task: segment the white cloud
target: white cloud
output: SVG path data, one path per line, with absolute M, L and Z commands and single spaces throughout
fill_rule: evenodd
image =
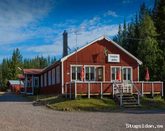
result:
M 48 14 L 52 7 L 52 3 L 51 0 L 48 1 L 42 0 L 4 0 L 2 1 L 0 1 L 0 15 L 1 13 L 0 22 L 0 34 L 1 38 L 0 39 L 0 44 L 10 44 L 23 41 L 31 38 L 34 35 L 34 31 L 32 34 L 30 28 L 34 26 L 35 27 L 38 21 Z
M 118 17 L 117 13 L 115 11 L 109 10 L 103 15 L 106 16 Z
M 103 25 L 97 23 L 101 23 L 101 18 L 97 17 L 94 17 L 94 18 L 87 20 L 85 20 L 81 23 L 79 27 L 74 27 L 74 25 L 67 26 L 69 27 L 67 28 L 68 34 L 68 45 L 72 50 L 72 51 L 76 49 L 76 47 L 80 47 L 79 48 L 86 44 L 103 35 L 112 36 L 116 35 L 118 30 L 118 24 L 110 25 L 107 24 Z M 30 51 L 36 52 L 41 54 L 45 56 L 48 56 L 46 55 L 61 57 L 62 55 L 62 30 L 54 39 L 54 43 L 50 45 L 46 45 L 30 47 L 27 47 L 27 50 Z M 75 32 L 77 32 L 77 45 L 76 42 L 76 36 Z

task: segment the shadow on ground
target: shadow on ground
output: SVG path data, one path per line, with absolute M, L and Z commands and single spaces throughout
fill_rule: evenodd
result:
M 0 102 L 30 102 L 28 100 L 20 95 L 17 95 L 13 93 L 9 92 L 0 92 Z

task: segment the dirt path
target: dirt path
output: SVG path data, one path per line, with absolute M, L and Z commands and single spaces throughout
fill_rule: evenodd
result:
M 147 113 L 145 112 L 132 112 L 128 111 L 124 113 L 113 113 L 108 112 L 104 113 L 98 112 L 64 112 L 54 111 L 41 106 L 33 106 L 31 102 L 26 101 L 23 97 L 15 95 L 8 93 L 7 93 L 3 95 L 0 95 L 0 131 L 55 131 L 109 131 L 113 130 L 118 131 L 126 130 L 126 123 L 136 125 L 140 124 L 144 124 L 163 125 L 165 130 L 165 113 L 163 112 L 156 112 L 158 111 L 152 112 Z M 152 127 L 151 131 L 156 129 L 154 129 Z

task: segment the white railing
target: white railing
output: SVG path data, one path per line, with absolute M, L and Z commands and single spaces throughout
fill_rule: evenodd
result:
M 73 96 L 71 95 L 74 95 L 74 99 L 75 98 L 77 98 L 77 85 L 80 84 L 87 84 L 87 94 L 89 99 L 91 95 L 91 84 L 100 84 L 100 92 L 97 93 L 100 93 L 101 98 L 102 98 L 104 94 L 103 88 L 104 86 L 102 85 L 107 84 L 111 84 L 113 85 L 109 87 L 112 88 L 112 92 L 108 92 L 113 94 L 113 98 L 116 92 L 117 94 L 116 89 L 116 88 L 113 83 L 115 82 L 107 81 L 102 81 L 104 82 L 100 81 L 73 81 L 65 83 L 65 91 L 66 97 L 67 97 L 69 93 L 69 98 L 72 98 Z M 163 82 L 157 81 L 152 81 L 154 82 L 148 81 L 133 81 L 129 84 L 132 84 L 132 86 L 128 85 L 126 89 L 128 93 L 129 90 L 129 93 L 135 93 L 133 92 L 133 88 L 135 89 L 138 94 L 138 96 L 139 98 L 141 94 L 143 97 L 144 91 L 144 89 L 143 88 L 145 84 L 150 83 L 152 87 L 152 95 L 154 95 L 154 84 L 156 84 L 157 83 L 162 85 L 161 92 L 162 97 L 164 95 L 163 92 Z M 141 93 L 139 90 L 136 86 L 135 84 L 137 84 L 135 83 L 141 84 Z M 118 88 L 117 86 L 117 90 L 121 90 Z M 72 89 L 74 89 L 74 92 L 72 92 Z M 125 86 L 126 86 L 126 84 L 122 85 Z M 123 90 L 124 92 L 124 87 Z M 69 87 L 69 91 L 68 89 Z
M 102 82 L 98 81 L 74 81 L 70 82 L 67 82 L 65 85 L 65 93 L 67 98 L 68 93 L 69 93 L 69 97 L 71 100 L 72 96 L 73 92 L 72 94 L 72 87 L 73 89 L 72 85 L 74 85 L 74 98 L 77 98 L 77 84 L 87 84 L 87 94 L 89 99 L 91 95 L 91 84 L 100 84 L 100 93 L 99 91 L 100 95 L 101 99 L 102 98 L 104 94 L 103 91 L 103 84 L 113 84 L 113 83 L 109 81 L 103 81 L 105 82 L 100 81 Z M 68 91 L 67 87 L 68 89 L 68 84 L 69 86 L 69 91 L 70 92 L 66 92 Z M 112 88 L 111 85 L 110 88 Z M 111 93 L 110 91 L 109 93 Z
M 141 84 L 141 94 L 143 97 L 144 93 L 144 85 L 147 84 L 151 84 L 151 89 L 152 97 L 154 97 L 154 84 L 161 84 L 161 96 L 164 96 L 163 86 L 163 82 L 161 81 L 132 81 L 133 84 Z
M 113 90 L 117 89 L 116 90 L 113 94 L 115 94 L 119 93 L 120 97 L 120 106 L 124 105 L 123 104 L 122 102 L 123 96 L 123 83 L 119 83 L 113 82 Z M 118 92 L 117 93 L 117 91 L 118 91 Z M 113 97 L 114 97 L 114 96 L 113 95 Z

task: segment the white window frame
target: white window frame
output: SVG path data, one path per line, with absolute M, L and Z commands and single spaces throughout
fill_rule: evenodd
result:
M 71 65 L 70 68 L 70 80 L 72 81 L 83 81 L 81 80 L 77 80 L 77 67 L 81 67 L 81 69 L 83 65 Z M 76 67 L 76 77 L 75 75 L 76 79 L 74 80 L 72 78 L 72 67 Z M 84 68 L 85 68 L 85 67 L 84 66 Z
M 122 73 L 124 68 L 126 69 L 130 68 L 128 69 L 131 69 L 131 82 L 133 79 L 133 70 L 131 66 L 122 66 L 122 70 L 121 71 Z M 121 77 L 124 75 L 122 74 L 121 73 L 122 76 Z M 128 76 L 126 76 L 127 78 L 128 78 Z M 123 78 L 122 79 L 123 81 Z M 128 80 L 128 79 L 127 79 L 127 80 Z
M 96 81 L 96 66 L 94 65 L 85 65 L 84 68 L 84 73 L 85 77 L 84 75 L 85 81 Z M 86 80 L 86 67 L 90 67 L 88 68 L 94 67 L 94 80 Z
M 122 70 L 121 70 L 121 66 L 110 66 L 110 68 L 111 70 L 110 70 L 110 76 L 111 76 L 111 78 L 110 78 L 111 80 L 110 80 L 112 83 L 113 81 L 118 81 L 116 80 L 116 73 L 115 73 L 115 80 L 112 80 L 112 68 L 119 68 L 120 71 L 120 76 L 122 81 L 122 74 L 121 73 L 123 73 L 121 72 Z M 115 72 L 116 72 L 116 71 Z
M 94 75 L 94 80 L 92 81 L 96 81 L 96 68 L 101 67 L 103 68 L 103 81 L 105 81 L 105 65 L 84 65 L 84 81 L 88 81 L 90 80 L 86 80 L 86 75 L 85 77 L 86 72 L 85 67 L 94 67 L 95 68 Z M 70 80 L 73 81 L 83 81 L 81 80 L 77 80 L 77 74 L 76 76 L 76 80 L 72 80 L 72 67 L 81 67 L 81 69 L 83 65 L 70 65 Z

